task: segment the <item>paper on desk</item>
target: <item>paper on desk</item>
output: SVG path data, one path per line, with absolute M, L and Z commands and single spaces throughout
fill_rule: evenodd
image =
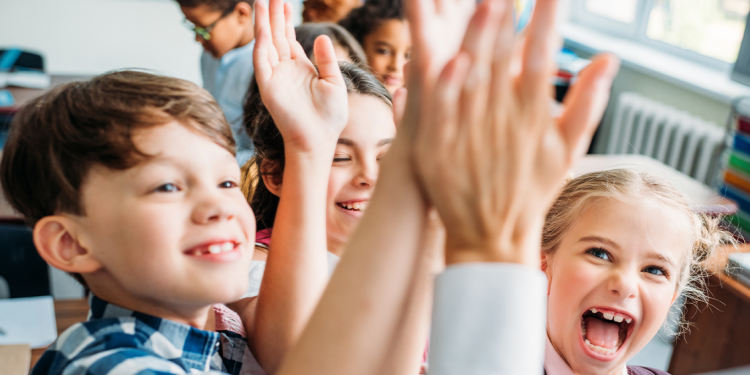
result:
M 4 332 L 0 332 L 0 345 L 19 344 L 28 344 L 32 348 L 40 348 L 45 347 L 53 342 L 57 336 L 53 299 L 50 295 L 41 297 L 17 298 L 0 300 L 0 328 Z

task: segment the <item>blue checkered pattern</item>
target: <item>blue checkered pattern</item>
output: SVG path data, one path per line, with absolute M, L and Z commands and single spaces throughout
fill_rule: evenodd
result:
M 200 330 L 190 326 L 132 311 L 110 304 L 92 295 L 89 302 L 91 307 L 89 321 L 71 326 L 47 349 L 32 371 L 32 375 L 61 375 L 84 374 L 88 375 L 151 374 L 221 374 L 228 373 L 234 375 L 247 374 L 250 368 L 242 369 L 243 358 L 252 358 L 244 338 L 232 332 L 213 332 Z

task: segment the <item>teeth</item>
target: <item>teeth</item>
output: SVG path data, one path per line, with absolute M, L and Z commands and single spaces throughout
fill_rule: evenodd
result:
M 614 314 L 610 313 L 602 313 L 604 319 L 609 320 L 613 320 Z
M 614 316 L 614 321 L 619 323 L 623 321 L 623 317 L 618 315 L 616 316 Z
M 595 352 L 600 354 L 609 355 L 616 353 L 617 349 L 617 348 L 610 349 L 597 346 L 592 344 L 587 340 L 585 340 L 586 345 Z
M 222 245 L 216 244 L 212 244 L 214 245 L 210 245 L 208 248 L 209 253 L 213 254 L 217 254 L 221 252 L 222 250 Z
M 359 203 L 355 203 L 354 202 L 353 207 L 355 210 L 359 210 L 360 206 L 360 204 Z
M 202 254 L 200 250 L 196 250 L 192 253 L 194 254 L 192 255 L 199 256 Z
M 596 312 L 597 314 L 598 310 L 594 308 L 591 308 L 590 311 L 595 314 Z
M 228 252 L 234 249 L 234 244 L 230 242 L 225 242 L 221 247 L 222 252 Z
M 625 320 L 629 325 L 632 321 L 632 319 L 630 318 L 625 318 Z

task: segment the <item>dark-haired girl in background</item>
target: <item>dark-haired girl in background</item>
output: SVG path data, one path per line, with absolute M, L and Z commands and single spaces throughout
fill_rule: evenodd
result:
M 405 17 L 402 0 L 368 0 L 364 5 L 351 11 L 339 24 L 348 30 L 363 47 L 370 69 L 392 94 L 399 88 L 404 86 L 404 66 L 410 57 L 412 44 L 411 37 L 407 21 Z

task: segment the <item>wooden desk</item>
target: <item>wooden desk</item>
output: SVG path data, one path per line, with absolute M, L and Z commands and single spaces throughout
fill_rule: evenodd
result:
M 51 83 L 48 89 L 35 89 L 15 87 L 10 87 L 2 88 L 11 92 L 11 93 L 14 98 L 14 104 L 9 107 L 0 107 L 0 114 L 13 114 L 22 106 L 29 101 L 41 95 L 45 92 L 61 84 L 73 81 L 90 79 L 92 76 L 68 75 L 51 75 Z
M 673 375 L 693 374 L 732 368 L 750 364 L 750 289 L 727 275 L 722 271 L 726 264 L 726 253 L 718 253 L 712 265 L 708 267 L 713 274 L 708 277 L 708 288 L 712 307 L 702 306 L 687 306 L 683 314 L 693 325 L 689 333 L 676 338 L 673 353 L 668 371 Z M 739 251 L 750 252 L 750 244 L 740 245 Z
M 75 299 L 73 300 L 55 300 L 54 303 L 58 336 L 67 329 L 76 323 L 85 321 L 89 310 L 88 299 Z M 31 349 L 31 369 L 34 366 L 46 349 Z
M 738 208 L 736 204 L 720 195 L 700 182 L 650 157 L 641 155 L 587 155 L 572 169 L 575 176 L 591 172 L 620 168 L 632 168 L 661 175 L 665 178 L 679 191 L 688 198 L 689 202 L 694 210 L 708 213 L 731 214 L 737 212 Z

